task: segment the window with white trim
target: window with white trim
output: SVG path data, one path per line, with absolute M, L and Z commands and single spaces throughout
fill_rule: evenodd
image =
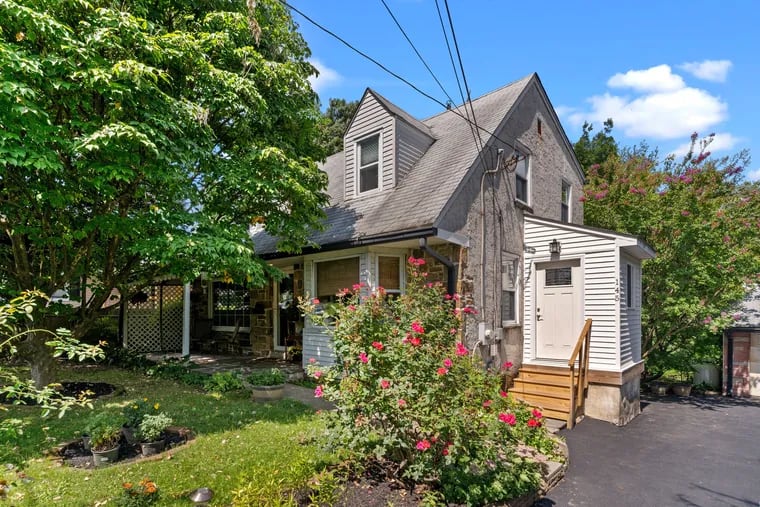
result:
M 516 199 L 526 204 L 530 204 L 529 195 L 530 197 L 530 180 L 529 155 L 518 152 L 516 152 L 516 156 L 518 157 L 515 168 L 515 195 Z
M 357 156 L 358 190 L 359 194 L 378 189 L 380 185 L 379 154 L 379 145 L 380 135 L 377 134 L 358 142 L 356 146 Z
M 502 326 L 514 325 L 519 324 L 518 311 L 519 306 L 518 303 L 519 258 L 517 256 L 503 252 L 502 255 L 502 283 L 501 314 Z
M 560 220 L 563 222 L 570 222 L 570 204 L 571 200 L 572 188 L 569 183 L 563 180 L 561 188 L 561 211 Z

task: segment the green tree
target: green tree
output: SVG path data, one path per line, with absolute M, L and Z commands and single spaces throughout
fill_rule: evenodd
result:
M 344 150 L 343 141 L 345 133 L 359 105 L 359 101 L 346 101 L 345 99 L 331 98 L 328 107 L 323 115 L 323 121 L 320 126 L 320 141 L 329 156 Z
M 114 287 L 127 297 L 157 276 L 170 275 L 189 280 L 203 271 L 261 283 L 272 269 L 255 255 L 249 236 L 250 227 L 260 227 L 281 238 L 280 249 L 294 251 L 307 242 L 308 230 L 319 225 L 327 180 L 315 163 L 325 155 L 317 142 L 320 116 L 316 96 L 306 80 L 316 70 L 308 63 L 309 51 L 287 10 L 276 0 L 212 0 L 194 3 L 176 0 L 0 0 L 0 253 L 4 291 L 9 294 L 34 287 L 48 295 L 78 280 L 90 285 L 93 297 L 85 301 L 71 326 L 78 337 L 95 318 Z M 52 365 L 42 337 L 32 333 L 18 349 L 33 360 L 33 378 L 43 385 L 49 381 Z
M 581 165 L 586 175 L 590 166 L 596 164 L 600 164 L 610 158 L 618 155 L 618 145 L 611 133 L 614 126 L 612 118 L 605 120 L 603 130 L 591 137 L 591 133 L 594 125 L 585 121 L 582 127 L 583 131 L 578 141 L 573 145 L 576 156 Z
M 661 162 L 644 146 L 623 150 L 621 154 L 589 167 L 584 198 L 584 215 L 587 224 L 634 234 L 646 240 L 657 253 L 657 258 L 645 262 L 643 269 L 642 350 L 649 368 L 655 370 L 672 366 L 689 369 L 689 362 L 733 319 L 729 311 L 760 279 L 760 185 L 743 181 L 741 174 L 750 161 L 746 150 L 730 157 L 714 158 L 708 150 L 712 137 L 700 142 L 694 133 L 690 152 L 680 161 L 670 157 Z

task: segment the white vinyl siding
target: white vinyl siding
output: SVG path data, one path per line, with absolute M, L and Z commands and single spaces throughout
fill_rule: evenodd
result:
M 358 193 L 357 162 L 357 142 L 373 134 L 379 134 L 381 142 L 379 155 L 381 163 L 380 172 L 380 188 L 393 188 L 393 172 L 396 140 L 393 116 L 369 93 L 361 104 L 344 138 L 345 176 L 345 199 L 351 199 L 357 197 Z
M 390 184 L 396 184 L 403 179 L 431 145 L 433 141 L 430 137 L 419 130 L 403 121 L 396 120 L 397 140 L 397 156 L 396 181 Z M 386 180 L 384 180 L 384 187 L 386 184 Z
M 621 362 L 623 366 L 641 361 L 641 268 L 638 261 L 624 254 L 621 256 L 620 269 L 621 290 L 620 307 Z M 628 287 L 628 270 L 630 266 L 632 286 Z M 628 305 L 629 290 L 632 305 Z
M 618 304 L 615 298 L 615 292 L 617 276 L 617 247 L 614 239 L 578 230 L 571 230 L 552 224 L 535 221 L 526 216 L 524 234 L 524 240 L 527 247 L 535 248 L 535 253 L 526 254 L 524 266 L 524 296 L 525 300 L 523 329 L 524 333 L 524 361 L 533 361 L 535 352 L 534 333 L 535 263 L 552 260 L 549 251 L 549 243 L 556 238 L 561 244 L 560 260 L 580 259 L 584 277 L 583 318 L 593 318 L 590 354 L 590 368 L 602 370 L 617 370 L 620 366 L 619 357 Z
M 323 366 L 333 366 L 337 360 L 329 331 L 324 327 L 315 325 L 307 318 L 303 331 L 303 366 L 309 365 L 309 360 L 313 358 L 317 363 Z M 316 275 L 315 264 L 321 261 L 336 260 L 342 258 L 359 257 L 359 267 L 360 281 L 365 281 L 362 274 L 367 272 L 369 267 L 369 256 L 366 249 L 353 249 L 344 251 L 318 254 L 306 257 L 304 263 L 304 275 L 305 293 L 312 297 L 316 292 Z

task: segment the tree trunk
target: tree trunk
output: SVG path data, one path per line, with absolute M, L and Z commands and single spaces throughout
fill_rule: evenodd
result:
M 38 332 L 32 332 L 19 348 L 19 354 L 31 365 L 31 377 L 38 389 L 40 389 L 54 382 L 56 377 L 57 363 L 54 357 L 52 348 L 46 345 L 46 341 L 49 341 L 51 337 L 48 333 Z

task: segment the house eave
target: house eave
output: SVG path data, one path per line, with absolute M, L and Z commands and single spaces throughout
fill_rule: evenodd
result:
M 422 238 L 425 237 L 437 236 L 437 229 L 434 227 L 427 227 L 418 229 L 368 236 L 315 246 L 305 247 L 299 253 L 277 252 L 268 253 L 260 255 L 262 259 L 267 260 L 281 259 L 291 257 L 298 257 L 310 254 L 342 250 L 353 248 Z

